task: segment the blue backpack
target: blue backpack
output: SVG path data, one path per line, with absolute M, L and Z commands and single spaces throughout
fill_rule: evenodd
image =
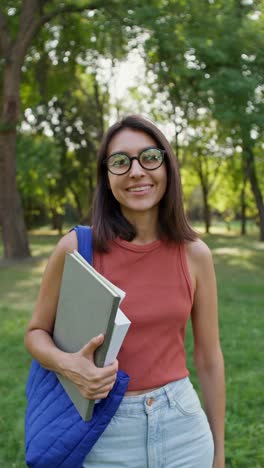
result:
M 55 373 L 44 368 L 34 359 L 29 372 L 26 388 L 27 407 L 25 417 L 25 460 L 28 467 L 35 468 L 81 468 L 85 458 L 107 426 L 118 408 L 127 389 L 130 377 L 119 369 L 115 384 L 108 396 L 95 405 L 93 416 L 91 420 L 86 422 L 82 419 L 58 380 Z M 92 264 L 92 228 L 77 225 L 74 229 L 77 235 L 79 252 L 88 262 Z

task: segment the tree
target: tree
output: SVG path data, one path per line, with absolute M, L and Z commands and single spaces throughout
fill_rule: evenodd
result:
M 198 41 L 200 31 L 194 40 L 195 53 L 199 64 L 203 63 L 207 77 L 202 86 L 208 98 L 211 93 L 212 109 L 213 114 L 224 128 L 229 128 L 232 137 L 240 143 L 242 148 L 243 162 L 242 170 L 245 176 L 249 181 L 258 212 L 260 233 L 260 240 L 264 241 L 264 206 L 260 183 L 256 170 L 255 153 L 256 140 L 252 136 L 254 132 L 260 135 L 264 128 L 263 74 L 264 70 L 264 59 L 263 18 L 260 11 L 263 6 L 263 2 L 244 2 L 232 1 L 228 6 L 222 2 L 218 2 L 218 11 L 216 17 L 216 27 L 211 37 L 210 47 L 201 47 L 201 41 Z M 216 14 L 216 10 L 212 7 L 212 13 Z M 228 35 L 223 33 L 228 30 Z
M 224 145 L 219 139 L 217 133 L 217 125 L 215 121 L 210 119 L 210 115 L 205 115 L 203 112 L 200 116 L 199 114 L 193 119 L 192 126 L 185 129 L 185 140 L 181 150 L 182 155 L 181 160 L 181 168 L 185 181 L 190 174 L 194 174 L 200 185 L 203 205 L 203 217 L 206 233 L 209 233 L 211 225 L 211 204 L 210 200 L 214 192 L 216 191 L 220 181 L 220 172 L 221 166 L 226 157 Z
M 53 189 L 56 185 L 56 181 L 59 171 L 59 153 L 53 140 L 45 136 L 39 135 L 24 134 L 18 135 L 17 144 L 17 181 L 19 190 L 22 198 L 26 222 L 29 228 L 33 227 L 37 220 L 45 220 L 49 214 L 49 210 L 53 203 L 51 196 Z
M 167 90 L 173 107 L 179 106 L 183 111 L 188 124 L 196 110 L 204 107 L 211 110 L 213 116 L 230 136 L 239 142 L 243 150 L 244 170 L 251 186 L 259 216 L 260 239 L 264 241 L 264 207 L 260 181 L 256 172 L 255 153 L 256 140 L 251 136 L 254 131 L 260 138 L 264 125 L 264 101 L 263 97 L 264 71 L 263 1 L 218 0 L 198 2 L 195 0 L 176 2 L 164 2 L 162 18 L 158 9 L 152 9 L 151 14 L 145 16 L 145 23 L 151 32 L 145 42 L 146 59 L 149 66 L 156 75 L 159 87 Z
M 48 130 L 52 135 L 53 141 L 56 145 L 59 158 L 56 183 L 53 187 L 53 197 L 57 200 L 52 208 L 53 214 L 52 219 L 53 227 L 61 232 L 62 227 L 65 204 L 71 197 L 71 202 L 78 211 L 80 223 L 87 220 L 95 185 L 96 153 L 103 134 L 106 116 L 108 117 L 107 109 L 108 105 L 108 93 L 102 90 L 94 74 L 84 73 L 83 67 L 77 65 L 70 75 L 72 80 L 71 90 L 67 89 L 60 90 L 51 100 L 47 95 L 46 103 L 43 101 L 42 105 L 32 109 L 29 116 L 33 121 L 32 128 L 35 132 L 42 133 Z
M 105 24 L 109 24 L 112 17 L 116 30 L 121 21 L 115 21 L 119 16 L 122 3 L 112 0 L 106 3 L 102 0 L 72 2 L 68 1 L 61 2 L 56 6 L 55 2 L 41 0 L 8 1 L 5 7 L 0 9 L 0 32 L 1 70 L 2 92 L 0 115 L 0 219 L 2 230 L 5 257 L 22 258 L 30 255 L 21 201 L 16 182 L 16 162 L 15 158 L 16 150 L 17 125 L 19 121 L 21 104 L 20 97 L 20 88 L 23 68 L 27 54 L 33 42 L 45 25 L 53 23 L 56 18 L 60 17 L 60 22 L 54 27 L 58 33 L 66 24 L 66 18 L 75 13 L 83 13 L 81 25 L 90 25 L 97 15 L 105 15 Z M 109 34 L 105 36 L 102 22 L 98 42 L 107 42 L 113 53 L 115 45 L 120 41 L 120 35 L 114 36 L 113 41 L 109 40 Z M 91 35 L 87 34 L 89 41 L 93 42 Z

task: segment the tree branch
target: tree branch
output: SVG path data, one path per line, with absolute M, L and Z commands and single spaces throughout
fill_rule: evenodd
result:
M 106 1 L 100 0 L 93 0 L 92 4 L 91 0 L 79 7 L 70 4 L 63 7 L 57 9 L 49 13 L 44 14 L 42 17 L 43 24 L 51 20 L 56 16 L 66 13 L 80 13 L 86 10 L 92 11 L 93 10 L 98 10 L 99 8 L 103 9 L 111 14 L 116 16 L 120 19 L 123 19 L 123 16 L 118 15 L 117 6 L 119 1 L 111 0 Z
M 92 5 L 90 1 L 81 7 L 79 7 L 72 5 L 67 5 L 63 7 L 56 9 L 49 13 L 43 13 L 44 2 L 39 0 L 39 1 L 25 0 L 24 7 L 22 11 L 21 18 L 19 33 L 18 33 L 15 47 L 19 57 L 23 60 L 27 50 L 31 43 L 34 37 L 44 24 L 48 22 L 55 17 L 59 15 L 65 14 L 76 13 L 80 13 L 86 10 L 92 10 L 96 9 L 101 6 L 101 2 L 95 3 Z
M 89 2 L 81 7 L 79 7 L 72 5 L 67 5 L 51 12 L 45 14 L 38 20 L 42 23 L 39 24 L 42 25 L 49 21 L 55 17 L 65 13 L 80 13 L 86 10 L 95 10 L 99 7 L 103 5 L 102 2 L 95 3 L 93 4 L 92 5 L 90 1 Z
M 0 49 L 4 58 L 7 58 L 11 43 L 11 37 L 10 37 L 7 24 L 6 19 L 2 11 L 0 9 Z

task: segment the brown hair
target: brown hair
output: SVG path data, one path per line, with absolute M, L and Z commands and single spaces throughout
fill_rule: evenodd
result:
M 110 127 L 104 136 L 98 155 L 97 166 L 97 185 L 92 208 L 92 222 L 94 234 L 94 248 L 100 251 L 107 251 L 107 242 L 118 236 L 130 242 L 136 235 L 136 229 L 122 214 L 119 204 L 113 195 L 109 187 L 107 170 L 106 165 L 102 162 L 106 159 L 108 146 L 114 135 L 126 128 L 141 131 L 149 135 L 156 141 L 158 146 L 166 151 L 165 160 L 167 175 L 167 185 L 165 193 L 160 203 L 159 210 L 159 234 L 161 238 L 173 241 L 180 243 L 186 240 L 192 241 L 196 239 L 197 235 L 189 225 L 184 212 L 182 190 L 179 168 L 177 160 L 169 143 L 161 131 L 150 121 L 138 115 L 132 115 L 124 118 Z

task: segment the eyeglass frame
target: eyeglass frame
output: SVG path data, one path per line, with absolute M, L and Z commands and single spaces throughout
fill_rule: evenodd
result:
M 163 149 L 157 148 L 159 147 L 147 147 L 143 149 L 139 152 L 137 156 L 131 156 L 127 153 L 122 151 L 118 151 L 108 156 L 103 162 L 106 166 L 108 171 L 112 174 L 114 175 L 121 176 L 127 174 L 130 170 L 131 169 L 133 160 L 136 160 L 143 169 L 149 171 L 153 171 L 159 168 L 164 163 L 166 151 Z M 159 150 L 162 156 L 162 160 L 159 166 L 156 167 L 152 169 L 145 168 L 141 163 L 139 159 L 140 155 L 145 151 L 150 149 L 154 149 Z M 124 172 L 119 174 L 112 172 L 107 165 L 108 160 L 113 156 L 117 154 L 121 154 L 127 156 L 130 162 L 129 168 Z

